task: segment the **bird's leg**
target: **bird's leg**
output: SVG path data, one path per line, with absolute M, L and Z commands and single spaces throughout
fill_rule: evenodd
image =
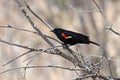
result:
M 66 45 L 68 44 L 63 43 L 62 45 L 64 50 L 65 49 L 70 46 Z

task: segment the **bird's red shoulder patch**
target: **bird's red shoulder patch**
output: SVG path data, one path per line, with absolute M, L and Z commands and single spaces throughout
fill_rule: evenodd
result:
M 72 36 L 69 36 L 64 33 L 62 33 L 61 36 L 66 39 L 72 38 Z

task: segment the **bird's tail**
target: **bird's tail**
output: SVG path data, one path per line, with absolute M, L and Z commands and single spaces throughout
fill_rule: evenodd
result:
M 95 45 L 99 46 L 101 45 L 95 42 L 91 41 L 89 42 Z

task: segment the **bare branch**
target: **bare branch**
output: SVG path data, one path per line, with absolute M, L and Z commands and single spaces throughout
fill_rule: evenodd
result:
M 95 0 L 93 0 L 91 1 L 95 4 L 103 18 L 104 18 L 105 24 L 105 28 L 109 27 L 111 24 L 110 25 L 106 17 L 101 8 L 97 3 Z
M 37 35 L 37 32 L 32 31 L 25 29 L 20 28 L 11 26 L 12 25 L 7 25 L 9 26 L 0 26 L 2 28 L 9 28 L 18 30 L 27 32 L 36 33 Z
M 111 57 L 108 62 L 109 66 L 110 74 L 112 78 L 113 76 L 111 65 Z
M 1 72 L 0 73 L 1 74 L 11 71 L 20 69 L 24 69 L 27 68 L 25 69 L 34 68 L 55 68 L 67 70 L 72 71 L 78 71 L 79 70 L 80 71 L 85 69 L 83 68 L 77 68 L 79 69 L 72 68 L 68 68 L 57 66 L 47 65 L 49 66 L 33 66 L 21 67 L 9 69 Z
M 93 74 L 89 74 L 85 75 L 84 77 L 84 75 L 81 77 L 73 80 L 81 80 L 87 78 L 91 78 L 89 77 L 94 78 L 99 78 L 101 80 L 101 79 L 104 80 L 120 80 L 120 78 L 114 78 L 116 77 L 113 78 L 109 76 L 109 78 L 105 76 Z
M 100 7 L 95 0 L 92 0 L 92 1 L 97 7 L 100 13 L 102 14 L 103 18 L 105 18 L 105 16 L 103 12 Z
M 25 16 L 31 25 L 39 34 L 50 46 L 54 47 L 54 44 L 51 42 L 45 37 L 44 36 L 43 34 L 37 27 L 30 17 L 24 9 L 20 2 L 18 1 L 20 0 L 15 0 L 17 3 L 22 12 Z
M 53 29 L 53 27 L 44 20 L 39 16 L 31 10 L 31 9 L 25 0 L 24 1 L 24 2 L 29 11 L 37 18 L 42 22 L 52 31 Z
M 5 66 L 10 63 L 23 56 L 33 51 L 29 51 L 27 52 L 26 52 L 22 54 L 11 60 L 4 64 L 2 65 Z
M 112 24 L 109 28 L 105 28 L 108 29 L 117 35 L 120 36 L 120 33 L 119 33 L 116 31 L 112 29 L 112 25 L 113 26 Z
M 35 34 L 39 36 L 39 33 L 38 33 L 34 31 L 29 30 L 16 27 L 14 27 L 10 25 L 6 26 L 0 26 L 2 28 L 9 28 L 18 30 L 28 32 Z M 54 38 L 43 34 L 44 36 L 45 37 L 53 40 L 61 44 L 63 44 L 63 43 Z
M 10 63 L 23 56 L 31 52 L 36 51 L 42 51 L 42 49 L 30 48 L 30 47 L 17 44 L 8 42 L 1 39 L 0 38 L 0 42 L 2 42 L 13 46 L 20 47 L 25 49 L 29 49 L 29 51 L 22 54 L 11 60 L 4 64 L 2 65 L 5 66 Z
M 70 0 L 68 2 L 68 6 L 76 12 L 76 14 L 83 13 L 89 13 L 96 12 L 100 12 L 96 10 L 79 10 L 72 6 L 72 5 Z
M 111 28 L 109 30 L 116 34 L 120 36 L 120 33 L 117 32 Z
M 99 11 L 103 17 L 105 21 L 106 27 L 105 25 L 105 29 L 108 29 L 117 35 L 120 36 L 120 33 L 119 33 L 116 31 L 112 29 L 112 25 L 114 24 L 110 24 L 107 19 L 100 7 L 96 2 L 97 1 L 93 0 L 92 1 L 97 7 Z
M 2 66 L 4 66 L 10 63 L 23 56 L 24 55 L 25 55 L 33 51 L 42 51 L 47 53 L 56 54 L 57 54 L 65 58 L 66 59 L 75 63 L 76 61 L 71 57 L 67 55 L 62 53 L 63 52 L 57 51 L 57 53 L 54 49 L 58 48 L 57 47 L 57 46 L 52 48 L 49 48 L 43 51 L 43 49 L 30 48 L 30 47 L 25 46 L 13 43 L 8 42 L 1 39 L 0 38 L 0 42 L 2 42 L 13 46 L 20 47 L 25 49 L 29 49 L 29 51 L 21 55 L 20 55 L 13 59 L 9 61 L 5 64 Z M 60 46 L 58 46 L 58 47 L 59 47 Z
M 4 40 L 0 39 L 0 43 L 1 42 L 14 46 L 26 49 L 29 49 L 31 51 L 41 51 L 41 49 L 37 49 L 26 46 L 21 45 L 13 43 L 8 42 Z

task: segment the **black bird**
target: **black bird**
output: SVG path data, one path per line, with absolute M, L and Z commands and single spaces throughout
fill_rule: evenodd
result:
M 64 42 L 65 46 L 67 44 L 72 45 L 79 44 L 77 43 L 82 44 L 90 44 L 91 43 L 95 45 L 100 46 L 98 43 L 91 41 L 90 40 L 88 36 L 83 34 L 78 33 L 67 30 L 65 30 L 60 28 L 56 28 L 51 32 L 54 32 L 57 37 L 63 42 Z

